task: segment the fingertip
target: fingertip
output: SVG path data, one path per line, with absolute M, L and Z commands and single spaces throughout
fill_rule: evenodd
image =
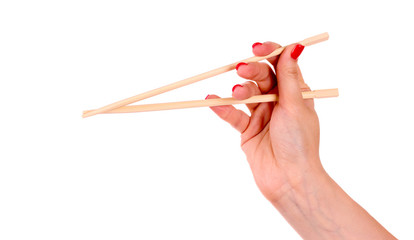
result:
M 263 44 L 260 42 L 254 42 L 256 43 L 252 44 L 252 49 L 253 49 L 258 46 L 261 46 Z
M 245 90 L 243 86 L 244 85 L 237 84 L 233 86 L 232 91 L 232 97 L 239 100 L 242 100 L 244 95 L 244 90 Z
M 244 87 L 242 85 L 238 84 L 237 84 L 233 86 L 232 91 L 233 93 L 237 88 L 242 87 Z
M 255 56 L 264 56 L 268 54 L 266 54 L 267 50 L 266 52 L 266 47 L 263 46 L 263 43 L 259 44 L 255 43 L 252 46 L 252 51 Z
M 300 53 L 299 55 L 300 46 L 296 51 L 295 49 L 297 45 L 298 44 L 293 44 L 286 46 L 283 52 L 280 54 L 278 64 L 276 67 L 278 68 L 276 69 L 285 69 L 285 68 L 290 66 L 297 65 L 297 61 L 293 57 L 299 57 Z M 292 55 L 292 53 L 294 53 L 293 56 Z
M 220 114 L 221 112 L 225 111 L 226 106 L 210 106 L 209 108 L 215 112 L 216 114 Z M 220 97 L 216 95 L 210 94 L 204 99 L 206 100 L 219 99 Z
M 258 68 L 258 64 L 260 63 L 255 62 L 252 62 L 248 63 L 244 63 L 239 66 L 238 65 L 237 73 L 240 77 L 251 80 L 251 78 L 255 76 L 257 74 Z
M 304 46 L 300 44 L 296 44 L 292 50 L 291 49 L 291 53 L 290 55 L 292 59 L 297 60 L 299 56 L 300 56 L 303 51 L 305 47 L 306 46 Z
M 242 77 L 243 77 L 244 73 L 245 70 L 248 65 L 248 63 L 242 62 L 241 62 L 237 64 L 235 68 L 238 75 Z
M 270 41 L 266 42 L 265 42 L 258 44 L 257 43 L 253 44 L 253 46 L 252 50 L 255 56 L 265 56 L 269 54 L 279 47 L 282 47 L 278 44 L 273 42 L 268 42 Z
M 244 62 L 241 62 L 237 64 L 235 68 L 238 72 L 240 68 L 240 67 L 248 65 L 248 64 Z
M 257 85 L 253 82 L 248 81 L 248 82 L 243 83 L 242 85 L 238 84 L 234 87 L 233 86 L 232 97 L 238 100 L 244 100 L 249 98 L 255 95 L 257 95 L 261 94 L 260 90 Z
M 248 74 L 250 70 L 249 70 L 254 63 L 254 62 L 250 63 L 240 63 L 236 66 L 237 72 L 237 73 L 240 77 L 247 78 L 249 74 Z
M 211 107 L 208 107 L 212 110 L 217 114 L 220 116 L 222 113 L 226 111 L 229 106 L 215 106 Z M 209 96 L 208 94 L 205 100 L 212 99 L 217 99 L 221 97 L 218 96 L 213 94 L 209 94 Z

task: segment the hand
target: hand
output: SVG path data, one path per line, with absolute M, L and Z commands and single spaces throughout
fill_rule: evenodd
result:
M 304 47 L 296 44 L 286 47 L 281 55 L 268 59 L 269 63 L 274 66 L 275 72 L 268 64 L 256 62 L 245 64 L 239 64 L 237 70 L 238 75 L 251 81 L 246 82 L 233 88 L 233 97 L 237 99 L 246 99 L 254 95 L 271 93 L 279 95 L 279 101 L 275 103 L 247 104 L 251 116 L 231 106 L 220 106 L 211 108 L 217 115 L 237 129 L 241 134 L 241 142 L 242 148 L 246 155 L 256 182 L 263 195 L 272 202 L 276 201 L 302 181 L 308 172 L 324 172 L 319 159 L 319 123 L 317 115 L 314 109 L 314 103 L 312 99 L 304 100 L 300 92 L 310 90 L 308 86 L 304 81 L 297 63 L 297 59 Z M 281 46 L 271 42 L 267 42 L 253 46 L 253 53 L 257 56 L 267 55 Z M 209 95 L 208 98 L 219 98 L 215 95 Z
M 262 193 L 278 210 L 303 239 L 396 239 L 360 206 L 347 195 L 328 175 L 324 170 L 319 159 L 319 123 L 313 100 L 306 100 L 302 98 L 301 92 L 309 90 L 308 86 L 304 81 L 297 63 L 297 58 L 303 49 L 301 45 L 292 45 L 285 48 L 280 56 L 267 59 L 273 66 L 275 71 L 268 65 L 264 63 L 257 63 L 239 64 L 237 70 L 239 76 L 251 80 L 233 88 L 233 97 L 237 99 L 245 99 L 254 95 L 270 93 L 278 94 L 279 100 L 275 103 L 247 104 L 251 116 L 231 106 L 212 107 L 213 111 L 224 120 L 229 123 L 241 133 L 241 142 L 242 148 L 246 155 L 256 182 Z M 281 46 L 275 43 L 267 42 L 253 47 L 254 54 L 258 56 L 266 55 Z M 215 95 L 209 95 L 208 98 L 219 98 Z

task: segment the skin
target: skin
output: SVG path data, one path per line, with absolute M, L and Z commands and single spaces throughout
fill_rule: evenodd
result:
M 310 99 L 304 100 L 300 92 L 310 90 L 308 85 L 304 81 L 296 59 L 291 58 L 291 53 L 296 45 L 291 45 L 286 47 L 281 55 L 268 59 L 269 64 L 256 62 L 240 66 L 237 71 L 239 76 L 248 80 L 240 86 L 233 87 L 233 97 L 237 99 L 245 99 L 255 95 L 270 93 L 275 93 L 279 95 L 279 100 L 275 103 L 268 103 L 248 104 L 249 114 L 230 106 L 220 106 L 211 108 L 217 115 L 241 133 L 241 146 L 246 156 L 257 185 L 263 194 L 284 217 L 303 239 L 396 239 L 370 215 L 344 192 L 324 170 L 319 157 L 319 121 L 314 108 L 314 101 Z M 257 56 L 266 56 L 281 45 L 271 42 L 266 42 L 253 48 L 253 53 Z M 208 95 L 208 99 L 219 98 L 215 95 Z

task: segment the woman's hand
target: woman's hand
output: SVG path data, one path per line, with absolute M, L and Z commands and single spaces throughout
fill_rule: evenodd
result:
M 267 59 L 273 65 L 275 72 L 269 65 L 262 63 L 239 64 L 237 68 L 238 75 L 251 81 L 233 87 L 233 97 L 237 99 L 245 99 L 254 95 L 270 93 L 278 94 L 279 100 L 275 103 L 247 104 L 251 116 L 231 106 L 212 107 L 213 111 L 241 133 L 242 148 L 246 155 L 258 187 L 264 195 L 278 210 L 296 231 L 305 239 L 396 239 L 392 235 L 344 192 L 328 175 L 324 170 L 319 159 L 319 123 L 313 100 L 303 100 L 301 92 L 310 89 L 304 81 L 297 63 L 297 59 L 304 47 L 300 45 L 292 45 L 286 47 L 280 56 Z M 268 42 L 253 45 L 253 51 L 255 55 L 260 56 L 267 55 L 280 46 L 274 43 Z M 214 95 L 209 95 L 208 98 L 219 98 Z
M 312 99 L 304 100 L 300 92 L 310 90 L 308 86 L 304 81 L 297 63 L 297 59 L 304 48 L 302 45 L 291 45 L 286 47 L 281 55 L 268 59 L 275 71 L 268 64 L 255 62 L 246 64 L 239 64 L 237 68 L 238 75 L 251 81 L 233 87 L 233 97 L 237 99 L 246 99 L 254 95 L 271 93 L 278 94 L 280 100 L 275 103 L 268 103 L 248 104 L 247 106 L 250 111 L 250 116 L 232 106 L 211 107 L 213 111 L 224 120 L 229 123 L 241 133 L 241 140 L 242 148 L 246 155 L 256 182 L 265 197 L 272 202 L 276 201 L 302 181 L 305 175 L 314 171 L 323 172 L 319 157 L 319 123 L 317 115 L 314 109 L 314 103 Z M 271 42 L 266 43 L 253 45 L 253 53 L 257 56 L 265 56 L 281 46 Z M 210 99 L 219 97 L 213 95 L 208 95 Z

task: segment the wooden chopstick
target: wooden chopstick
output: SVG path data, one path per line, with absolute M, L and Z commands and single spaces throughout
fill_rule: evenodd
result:
M 254 96 L 244 100 L 237 100 L 233 98 L 224 98 L 201 100 L 187 101 L 177 102 L 159 103 L 155 104 L 135 105 L 125 106 L 114 109 L 104 113 L 126 113 L 141 112 L 154 111 L 167 110 L 188 108 L 203 107 L 208 107 L 228 105 L 243 104 L 253 103 L 270 102 L 274 102 L 278 99 L 277 95 L 273 94 L 267 94 L 261 95 Z M 317 98 L 321 98 L 336 97 L 339 95 L 338 89 L 325 89 L 321 90 L 318 90 L 302 92 L 303 99 Z M 84 111 L 84 115 L 89 112 L 95 110 Z
M 234 69 L 238 63 L 243 62 L 247 63 L 260 61 L 268 58 L 273 57 L 282 53 L 285 47 L 280 47 L 268 55 L 259 57 L 257 56 L 252 57 L 230 64 L 210 71 L 185 79 L 150 91 L 113 103 L 105 106 L 91 111 L 86 111 L 82 114 L 84 118 L 92 116 L 100 113 L 104 113 L 129 104 L 173 90 L 202 80 L 224 73 Z M 305 46 L 309 46 L 329 39 L 328 33 L 323 33 L 306 39 L 298 43 Z

